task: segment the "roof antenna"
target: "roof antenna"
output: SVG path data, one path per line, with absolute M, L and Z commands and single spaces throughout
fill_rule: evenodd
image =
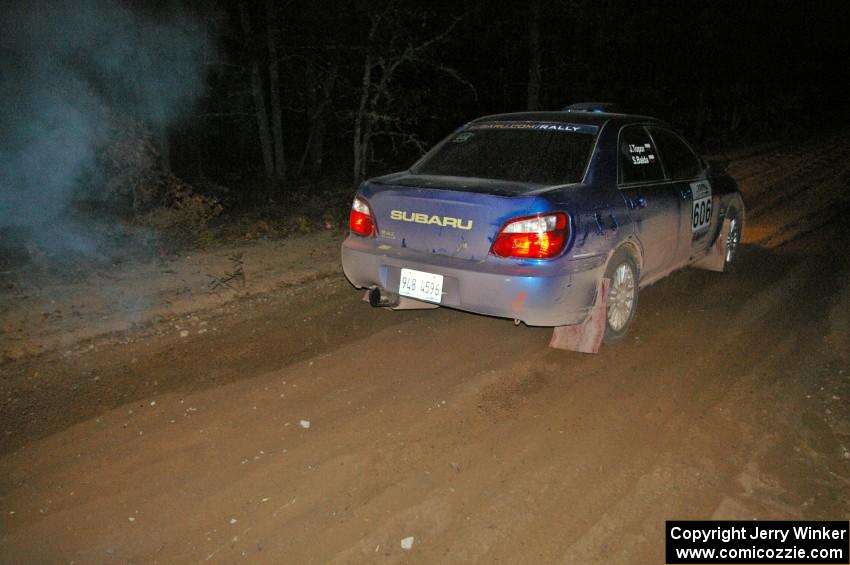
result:
M 616 103 L 604 102 L 582 102 L 568 105 L 563 108 L 562 111 L 569 112 L 579 112 L 602 113 L 620 113 L 619 107 Z

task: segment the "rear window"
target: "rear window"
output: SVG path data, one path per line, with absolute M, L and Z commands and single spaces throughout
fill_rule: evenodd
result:
M 568 184 L 581 181 L 594 143 L 597 127 L 577 124 L 533 122 L 492 122 L 473 126 L 455 134 L 440 145 L 414 168 L 413 172 L 420 175 L 430 175 L 471 177 L 548 185 Z

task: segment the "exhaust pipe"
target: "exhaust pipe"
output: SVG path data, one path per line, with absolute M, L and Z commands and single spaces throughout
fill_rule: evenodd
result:
M 380 287 L 372 287 L 368 293 L 368 298 L 369 304 L 373 307 L 380 307 L 391 308 L 399 305 L 399 295 L 392 293 L 385 292 Z

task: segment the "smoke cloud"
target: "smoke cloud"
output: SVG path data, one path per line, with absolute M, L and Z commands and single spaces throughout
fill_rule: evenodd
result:
M 25 232 L 40 245 L 56 251 L 68 250 L 99 254 L 104 246 L 74 213 L 70 204 L 88 188 L 80 180 L 95 167 L 95 146 L 107 127 L 107 108 L 142 120 L 154 130 L 167 127 L 187 111 L 203 90 L 202 30 L 191 15 L 172 10 L 141 8 L 148 3 L 131 4 L 114 0 L 24 1 L 2 8 L 0 15 L 0 201 L 0 235 Z

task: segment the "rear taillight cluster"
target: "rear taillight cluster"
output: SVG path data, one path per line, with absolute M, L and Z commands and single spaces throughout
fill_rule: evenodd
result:
M 558 256 L 565 250 L 570 238 L 570 226 L 569 217 L 563 211 L 524 217 L 516 218 L 507 222 L 498 233 L 491 247 L 491 253 L 501 257 L 509 257 L 539 259 L 550 259 Z
M 375 225 L 370 207 L 367 201 L 360 197 L 355 197 L 350 213 L 349 221 L 349 225 L 351 232 L 364 237 L 372 237 L 375 233 Z

